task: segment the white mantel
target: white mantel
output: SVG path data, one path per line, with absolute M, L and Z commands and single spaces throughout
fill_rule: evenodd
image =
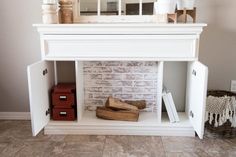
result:
M 198 34 L 198 35 L 202 32 L 203 28 L 204 27 L 208 25 L 204 23 L 200 23 L 178 24 L 167 24 L 141 23 L 126 23 L 128 24 L 120 23 L 121 24 L 114 23 L 112 24 L 35 24 L 32 26 L 37 27 L 39 33 L 42 34 Z
M 42 58 L 46 60 L 152 60 L 157 61 L 181 60 L 190 61 L 198 59 L 198 47 L 200 35 L 206 25 L 205 23 L 189 24 L 173 24 L 135 23 L 119 24 L 114 24 L 34 24 L 40 34 Z
M 200 138 L 203 138 L 207 82 L 208 68 L 198 61 L 199 46 L 200 35 L 206 25 L 202 23 L 186 24 L 173 24 L 135 23 L 123 24 L 115 23 L 111 24 L 34 24 L 40 35 L 42 60 L 28 67 L 28 73 L 31 113 L 33 135 L 36 135 L 41 129 L 45 128 L 45 134 L 75 134 L 130 135 L 150 135 L 181 136 L 194 136 L 196 131 Z M 83 61 L 90 61 L 105 60 L 107 61 L 118 60 L 122 61 L 127 60 L 157 61 L 157 90 L 156 99 L 157 109 L 152 112 L 140 113 L 140 117 L 138 122 L 108 121 L 96 118 L 95 112 L 84 110 L 84 88 Z M 50 105 L 50 96 L 48 92 L 57 81 L 57 64 L 55 64 L 57 60 L 74 62 L 75 66 L 77 109 L 78 116 L 76 122 L 50 121 L 50 117 L 47 113 Z M 170 123 L 168 119 L 162 111 L 162 93 L 164 69 L 164 63 L 170 61 L 186 61 L 188 70 L 187 73 L 185 111 L 184 113 L 178 113 L 180 119 L 180 123 Z

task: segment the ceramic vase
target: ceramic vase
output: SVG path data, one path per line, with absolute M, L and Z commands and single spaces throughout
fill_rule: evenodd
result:
M 154 8 L 155 14 L 165 14 L 169 13 L 170 14 L 175 13 L 176 6 L 177 2 L 176 0 L 158 0 L 158 1 L 154 3 Z
M 195 4 L 195 0 L 177 0 L 177 9 L 179 10 L 183 10 L 185 8 L 191 10 L 193 9 Z
M 57 7 L 57 5 L 55 4 L 43 4 L 42 7 L 42 22 L 45 24 L 54 24 L 58 23 Z

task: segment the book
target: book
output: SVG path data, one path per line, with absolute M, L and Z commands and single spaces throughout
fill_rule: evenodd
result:
M 168 96 L 166 92 L 163 92 L 162 96 L 163 98 L 164 104 L 165 104 L 168 116 L 171 123 L 174 123 L 175 121 L 174 115 L 171 108 L 170 109 L 170 104 Z
M 171 93 L 170 92 L 167 94 L 170 106 L 171 109 L 175 120 L 175 122 L 179 122 L 179 117 L 174 103 L 173 98 Z
M 163 97 L 164 104 L 165 104 L 168 116 L 171 123 L 178 122 L 179 122 L 179 117 L 175 106 L 171 92 L 169 92 L 166 88 L 165 86 L 163 89 L 162 97 Z

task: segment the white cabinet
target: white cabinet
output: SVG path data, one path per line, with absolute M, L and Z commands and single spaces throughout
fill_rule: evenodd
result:
M 207 84 L 207 67 L 197 61 L 198 55 L 199 38 L 202 28 L 206 24 L 167 24 L 163 25 L 151 24 L 124 24 L 120 25 L 110 24 L 73 24 L 71 25 L 35 25 L 40 33 L 41 45 L 42 61 L 28 66 L 28 78 L 32 127 L 33 135 L 37 135 L 38 132 L 43 129 L 46 134 L 93 134 L 126 135 L 157 135 L 194 136 L 196 131 L 200 138 L 203 138 L 204 120 L 205 104 Z M 147 61 L 149 60 L 158 61 L 158 79 L 157 83 L 158 89 L 157 96 L 157 111 L 140 113 L 139 122 L 108 121 L 96 118 L 95 112 L 84 110 L 83 61 L 89 60 L 140 60 Z M 78 116 L 77 121 L 72 122 L 54 121 L 50 121 L 50 117 L 48 111 L 50 104 L 50 88 L 58 82 L 56 60 L 64 61 L 70 61 L 75 63 L 75 75 L 77 95 L 77 108 Z M 186 108 L 184 113 L 179 113 L 180 119 L 180 123 L 170 123 L 162 112 L 162 91 L 164 62 L 170 61 L 184 61 L 188 63 L 186 98 L 185 104 Z

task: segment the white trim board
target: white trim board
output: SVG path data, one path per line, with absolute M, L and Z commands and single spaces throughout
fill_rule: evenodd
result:
M 30 120 L 30 112 L 0 112 L 0 120 Z

